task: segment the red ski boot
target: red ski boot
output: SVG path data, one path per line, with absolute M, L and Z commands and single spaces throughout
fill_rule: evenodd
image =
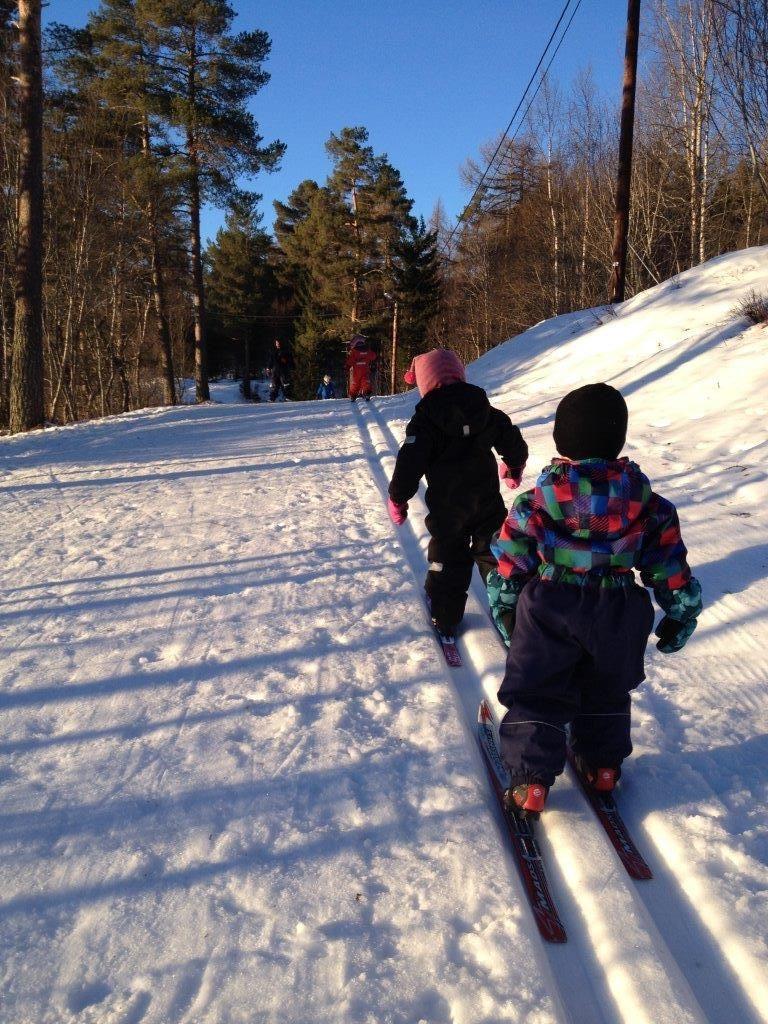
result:
M 577 770 L 589 786 L 598 792 L 607 793 L 614 790 L 621 774 L 621 767 L 593 767 L 589 765 L 580 757 L 576 756 L 574 760 Z
M 505 792 L 505 806 L 525 817 L 537 819 L 544 807 L 548 791 L 547 787 L 538 782 L 530 782 L 512 786 Z

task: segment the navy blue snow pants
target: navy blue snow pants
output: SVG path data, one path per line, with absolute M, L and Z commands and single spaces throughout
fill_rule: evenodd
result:
M 500 726 L 500 752 L 514 783 L 536 780 L 550 787 L 566 765 L 566 726 L 570 724 L 570 746 L 593 767 L 618 767 L 631 752 L 630 727 L 630 692 L 644 680 L 644 653 L 655 616 L 648 591 L 634 583 L 612 587 L 533 580 L 525 586 L 519 599 L 504 679 L 497 697 L 508 710 Z

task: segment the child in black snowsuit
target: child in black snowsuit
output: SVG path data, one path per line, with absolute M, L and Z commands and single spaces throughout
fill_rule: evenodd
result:
M 427 479 L 426 502 L 429 512 L 425 523 L 431 535 L 428 551 L 429 566 L 425 586 L 435 627 L 442 634 L 451 637 L 463 616 L 474 562 L 485 579 L 496 563 L 490 549 L 491 538 L 505 519 L 506 507 L 499 490 L 499 477 L 509 486 L 518 487 L 529 452 L 520 432 L 505 413 L 491 406 L 484 390 L 465 381 L 464 367 L 456 354 L 440 348 L 416 357 L 405 377 L 406 383 L 416 383 L 422 396 L 406 429 L 406 439 L 399 452 L 389 490 L 389 514 L 397 526 L 403 523 L 407 515 L 407 503 L 417 491 L 422 475 Z M 499 468 L 492 449 L 497 451 L 504 461 Z
M 656 493 L 637 465 L 619 456 L 627 435 L 627 407 L 620 393 L 606 384 L 593 384 L 574 390 L 561 401 L 555 415 L 554 438 L 559 455 L 541 474 L 534 489 L 520 494 L 492 547 L 499 565 L 486 579 L 492 614 L 509 645 L 506 672 L 497 697 L 508 708 L 500 727 L 500 750 L 512 781 L 506 798 L 526 813 L 536 815 L 543 809 L 547 791 L 564 767 L 568 743 L 585 781 L 599 791 L 610 791 L 618 780 L 622 761 L 630 754 L 630 693 L 644 678 L 644 653 L 655 616 L 647 590 L 635 584 L 634 567 L 665 613 L 656 631 L 659 649 L 665 654 L 680 650 L 693 632 L 702 607 L 700 583 L 691 575 L 674 505 Z

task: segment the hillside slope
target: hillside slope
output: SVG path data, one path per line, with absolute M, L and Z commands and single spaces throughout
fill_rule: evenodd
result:
M 448 671 L 428 629 L 420 591 L 424 567 L 421 499 L 413 501 L 408 525 L 396 534 L 384 511 L 383 492 L 415 393 L 353 409 L 347 402 L 212 406 L 149 411 L 0 441 L 0 657 L 0 914 L 2 1021 L 86 1024 L 256 1024 L 485 1024 L 746 1022 L 768 1021 L 768 756 L 765 651 L 768 641 L 766 482 L 767 332 L 731 315 L 739 296 L 768 279 L 768 249 L 721 258 L 609 311 L 597 310 L 550 320 L 484 356 L 469 372 L 520 425 L 532 450 L 526 484 L 551 455 L 551 420 L 556 402 L 570 387 L 601 378 L 623 389 L 630 407 L 629 453 L 679 509 L 692 564 L 704 587 L 706 611 L 690 646 L 676 658 L 649 653 L 648 678 L 636 700 L 635 753 L 622 782 L 622 807 L 657 876 L 650 884 L 629 883 L 569 777 L 557 782 L 541 835 L 570 940 L 563 948 L 544 947 L 534 929 L 488 790 L 471 731 L 478 699 L 497 688 L 505 659 L 475 591 L 460 640 L 466 667 Z

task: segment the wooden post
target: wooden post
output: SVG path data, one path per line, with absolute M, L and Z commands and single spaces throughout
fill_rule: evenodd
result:
M 16 269 L 14 327 L 10 401 L 10 428 L 13 433 L 44 426 L 44 387 L 42 301 L 43 162 L 42 116 L 43 106 L 41 43 L 41 0 L 19 0 L 19 53 L 18 88 L 21 126 L 20 147 L 20 173 L 18 203 L 18 235 Z
M 625 282 L 630 205 L 631 173 L 637 70 L 641 0 L 628 0 L 628 6 L 619 151 L 619 161 L 616 192 L 615 219 L 610 297 L 611 303 L 623 302 L 625 293 Z
M 398 303 L 395 299 L 393 307 L 392 334 L 391 367 L 391 388 L 390 392 L 393 396 L 396 392 L 396 376 L 397 362 L 398 336 Z

